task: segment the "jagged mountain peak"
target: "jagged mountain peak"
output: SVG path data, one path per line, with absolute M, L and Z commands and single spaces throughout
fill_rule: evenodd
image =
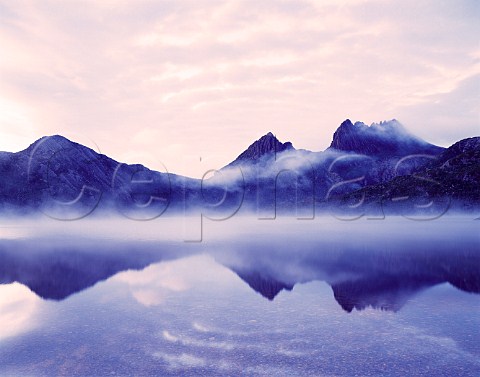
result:
M 343 127 L 346 128 L 344 127 L 349 127 L 353 126 L 353 124 L 351 120 L 347 118 L 347 119 L 342 122 L 339 127 L 339 128 Z M 355 122 L 358 123 L 360 122 Z
M 354 123 L 349 119 L 345 119 L 335 132 L 331 143 L 330 148 L 343 151 L 352 152 L 369 155 L 407 155 L 413 153 L 422 153 L 436 155 L 443 151 L 443 148 L 430 144 L 423 140 L 409 133 L 401 123 L 395 119 L 378 123 L 373 123 L 369 126 L 362 122 L 358 121 Z
M 402 124 L 396 119 L 380 121 L 379 123 L 375 123 L 375 122 L 370 125 L 365 124 L 364 122 L 358 121 L 354 123 L 349 119 L 345 119 L 338 128 L 337 131 L 350 132 L 387 132 L 399 134 L 408 134 L 408 132 Z
M 291 142 L 287 142 L 283 143 L 278 140 L 272 132 L 268 132 L 249 146 L 244 152 L 239 155 L 235 161 L 255 160 L 261 157 L 266 154 L 271 153 L 276 153 L 284 151 L 290 149 L 294 149 L 294 148 Z

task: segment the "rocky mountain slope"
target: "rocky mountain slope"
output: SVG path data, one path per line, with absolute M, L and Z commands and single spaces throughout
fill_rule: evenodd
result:
M 377 208 L 381 205 L 383 210 L 398 210 L 403 213 L 426 212 L 440 215 L 451 209 L 460 210 L 477 211 L 480 207 L 480 136 L 462 140 L 454 144 L 439 155 L 418 168 L 411 174 L 395 177 L 390 181 L 366 187 L 343 196 L 336 204 L 340 206 L 357 201 L 360 197 L 366 206 L 363 207 Z

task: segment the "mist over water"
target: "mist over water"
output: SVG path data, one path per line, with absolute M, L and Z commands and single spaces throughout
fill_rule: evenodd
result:
M 220 222 L 198 217 L 185 218 L 166 217 L 144 222 L 118 218 L 61 222 L 49 219 L 0 222 L 0 375 L 48 375 L 66 373 L 70 375 L 159 375 L 197 374 L 214 375 L 252 374 L 379 375 L 477 375 L 480 371 L 480 270 L 478 221 L 468 218 L 450 217 L 420 222 L 397 217 L 374 220 L 342 221 L 329 216 L 308 221 L 291 219 L 261 220 L 251 217 L 237 217 Z

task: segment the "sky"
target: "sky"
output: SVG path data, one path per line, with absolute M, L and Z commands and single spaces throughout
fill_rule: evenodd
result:
M 234 159 L 255 140 L 271 130 L 281 141 L 291 141 L 295 147 L 318 151 L 328 148 L 335 130 L 344 119 L 369 123 L 396 118 L 414 134 L 438 145 L 449 146 L 459 139 L 480 135 L 480 3 L 476 0 L 440 1 L 378 1 L 374 0 L 322 1 L 146 1 L 142 0 L 62 1 L 0 1 L 0 151 L 20 151 L 43 135 L 61 134 L 122 162 L 141 163 L 153 169 L 199 177 L 209 169 L 218 169 Z

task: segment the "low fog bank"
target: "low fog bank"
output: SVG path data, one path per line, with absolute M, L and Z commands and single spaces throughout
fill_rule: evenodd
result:
M 88 239 L 100 239 L 108 241 L 145 241 L 199 243 L 209 241 L 213 242 L 227 239 L 233 242 L 249 236 L 252 240 L 266 239 L 275 240 L 291 240 L 324 241 L 340 237 L 335 241 L 341 243 L 346 242 L 345 235 L 350 239 L 383 239 L 410 238 L 416 236 L 435 239 L 440 237 L 457 239 L 460 235 L 480 241 L 478 234 L 478 216 L 471 213 L 458 213 L 430 218 L 424 215 L 404 217 L 388 215 L 366 216 L 357 218 L 334 214 L 326 214 L 312 218 L 305 217 L 293 218 L 253 212 L 246 214 L 238 214 L 232 217 L 208 217 L 201 213 L 188 216 L 164 216 L 146 221 L 139 221 L 116 215 L 84 218 L 73 221 L 61 221 L 40 215 L 29 217 L 0 217 L 0 240 L 36 238 L 56 240 L 73 243 Z

